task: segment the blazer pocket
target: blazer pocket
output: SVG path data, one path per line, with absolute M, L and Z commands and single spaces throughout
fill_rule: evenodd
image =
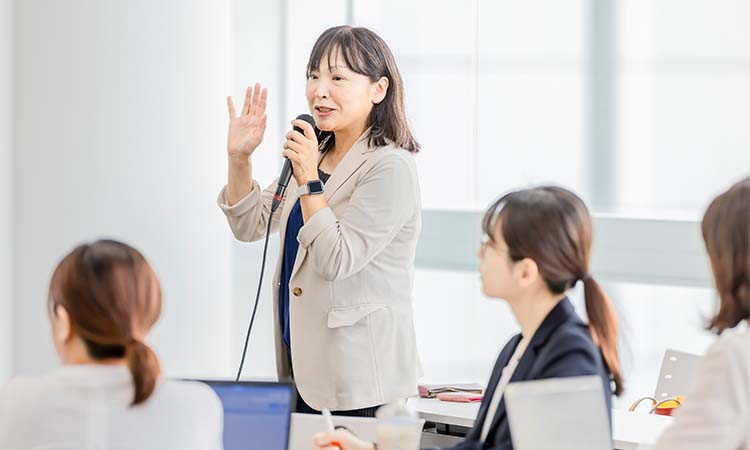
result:
M 384 304 L 364 304 L 352 306 L 329 309 L 327 319 L 327 328 L 338 328 L 352 326 L 364 318 L 376 311 L 388 309 L 388 306 Z

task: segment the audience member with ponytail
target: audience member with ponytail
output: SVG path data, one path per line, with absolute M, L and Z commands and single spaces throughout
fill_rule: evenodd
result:
M 161 294 L 159 282 L 151 266 L 137 250 L 116 241 L 98 241 L 77 247 L 60 262 L 52 277 L 49 293 L 48 308 L 54 345 L 62 363 L 62 368 L 43 376 L 14 379 L 0 390 L 0 448 L 19 450 L 42 448 L 66 449 L 141 449 L 221 450 L 222 446 L 222 408 L 219 400 L 210 388 L 199 383 L 161 380 L 158 358 L 144 340 L 161 313 Z
M 483 291 L 489 297 L 503 299 L 508 303 L 521 328 L 521 333 L 513 337 L 500 352 L 476 420 L 465 441 L 451 450 L 509 450 L 513 449 L 503 396 L 507 384 L 518 381 L 591 375 L 601 376 L 608 406 L 612 392 L 619 395 L 624 389 L 617 349 L 617 321 L 611 302 L 588 270 L 592 237 L 592 220 L 582 200 L 568 190 L 555 187 L 541 187 L 513 192 L 502 197 L 486 213 L 483 223 L 486 238 L 479 251 Z M 317 434 L 313 440 L 315 450 L 332 449 L 334 441 L 344 450 L 372 450 L 374 444 L 362 441 L 344 431 Z M 588 325 L 578 315 L 565 293 L 579 282 L 583 282 Z

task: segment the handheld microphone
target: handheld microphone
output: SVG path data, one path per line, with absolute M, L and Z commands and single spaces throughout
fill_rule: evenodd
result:
M 287 158 L 285 158 L 274 197 L 272 201 L 271 212 L 275 212 L 283 200 L 289 182 L 293 172 L 291 161 Z M 302 114 L 296 117 L 297 120 L 303 120 L 307 122 L 315 128 L 315 121 L 309 114 Z M 293 130 L 304 134 L 303 129 L 294 125 Z

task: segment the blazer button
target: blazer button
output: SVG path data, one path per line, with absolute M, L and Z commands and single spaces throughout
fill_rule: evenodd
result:
M 301 296 L 302 294 L 302 289 L 298 287 L 295 287 L 293 290 L 293 295 L 297 297 Z

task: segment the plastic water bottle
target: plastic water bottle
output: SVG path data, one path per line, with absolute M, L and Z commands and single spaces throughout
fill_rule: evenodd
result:
M 378 442 L 378 450 L 419 450 L 421 435 L 424 424 L 424 420 L 418 418 L 416 412 L 412 409 L 402 399 L 388 404 L 378 409 L 375 416 L 378 420 L 377 430 Z

